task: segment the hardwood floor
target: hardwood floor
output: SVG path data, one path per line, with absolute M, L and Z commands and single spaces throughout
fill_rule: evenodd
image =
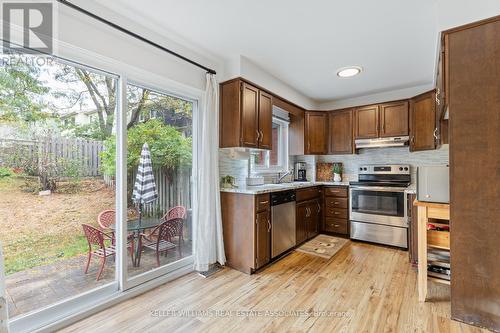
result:
M 450 319 L 449 286 L 429 282 L 428 303 L 418 303 L 416 272 L 408 262 L 408 253 L 395 249 L 354 242 L 350 242 L 330 260 L 297 252 L 292 253 L 278 262 L 251 276 L 230 269 L 226 269 L 206 279 L 194 273 L 182 277 L 135 298 L 129 300 L 66 328 L 62 332 L 223 332 L 282 332 L 287 331 L 308 332 L 488 332 Z M 309 315 L 281 317 L 277 316 L 256 316 L 267 311 L 281 311 L 331 311 L 330 317 Z M 170 310 L 212 310 L 211 315 L 193 317 L 170 316 L 154 315 L 154 311 L 166 311 Z M 234 311 L 232 317 L 220 312 L 220 318 L 214 318 L 216 311 Z M 262 311 L 239 317 L 235 311 Z

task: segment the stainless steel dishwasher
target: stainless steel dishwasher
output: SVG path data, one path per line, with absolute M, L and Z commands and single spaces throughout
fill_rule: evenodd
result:
M 284 191 L 271 193 L 272 234 L 271 235 L 271 256 L 273 259 L 296 245 L 296 203 L 295 190 L 290 191 Z

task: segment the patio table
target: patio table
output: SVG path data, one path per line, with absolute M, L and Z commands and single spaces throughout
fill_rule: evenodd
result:
M 163 221 L 159 218 L 143 217 L 139 222 L 139 218 L 128 220 L 127 223 L 127 231 L 132 233 L 134 236 L 134 247 L 135 257 L 133 261 L 133 266 L 136 267 L 138 266 L 138 258 L 140 249 L 139 246 L 139 241 L 140 235 L 144 230 L 154 228 L 160 225 Z M 110 227 L 114 232 L 116 227 L 115 224 L 111 224 Z

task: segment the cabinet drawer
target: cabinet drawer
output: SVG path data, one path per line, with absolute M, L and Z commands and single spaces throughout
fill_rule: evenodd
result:
M 297 202 L 314 199 L 320 196 L 321 190 L 317 187 L 310 187 L 312 188 L 308 188 L 296 190 L 296 200 Z
M 346 219 L 326 218 L 325 225 L 325 231 L 329 232 L 333 232 L 341 234 L 348 234 L 348 222 Z
M 348 193 L 348 189 L 345 187 L 325 187 L 324 190 L 325 196 L 344 197 L 346 197 L 347 199 Z
M 327 197 L 325 199 L 325 207 L 326 209 L 333 208 L 342 208 L 347 209 L 348 207 L 348 203 L 347 198 Z
M 270 196 L 267 192 L 266 194 L 262 194 L 256 195 L 256 211 L 259 212 L 267 210 L 271 209 L 270 208 Z
M 442 249 L 449 249 L 450 247 L 450 232 L 444 231 L 428 230 L 427 233 L 427 242 L 429 246 L 431 246 Z
M 328 208 L 328 206 L 325 210 L 325 216 L 328 217 L 332 217 L 336 218 L 347 219 L 348 217 L 348 213 L 347 209 L 341 208 Z

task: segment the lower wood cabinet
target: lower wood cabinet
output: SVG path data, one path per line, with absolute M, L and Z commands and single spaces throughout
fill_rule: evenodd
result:
M 321 223 L 321 189 L 317 187 L 310 188 L 302 189 L 296 191 L 297 204 L 296 207 L 296 244 L 298 245 L 309 239 L 311 239 L 319 233 L 319 226 Z
M 225 252 L 227 266 L 249 274 L 269 263 L 271 258 L 271 232 L 270 193 L 256 195 L 224 192 L 221 192 L 221 198 L 222 220 Z
M 346 186 L 329 186 L 323 188 L 324 205 L 323 214 L 323 221 L 321 231 L 329 233 L 333 233 L 345 235 L 349 235 L 349 213 L 348 206 L 349 208 L 348 187 Z

